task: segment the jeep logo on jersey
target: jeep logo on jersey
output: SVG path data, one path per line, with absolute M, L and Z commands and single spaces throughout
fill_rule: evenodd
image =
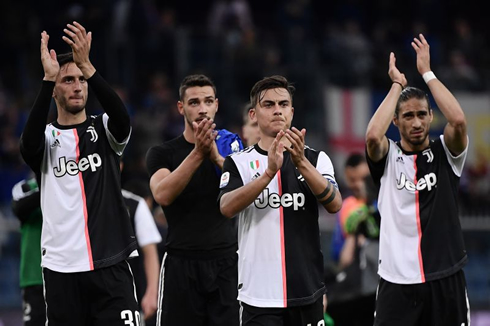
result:
M 59 158 L 59 167 L 54 167 L 53 169 L 56 177 L 62 177 L 67 173 L 72 176 L 76 175 L 80 172 L 83 172 L 89 169 L 94 172 L 102 165 L 102 161 L 100 156 L 96 153 L 89 155 L 86 157 L 80 159 L 78 163 L 73 160 L 66 161 L 66 157 L 63 156 Z
M 418 180 L 416 184 L 408 179 L 404 173 L 401 173 L 400 178 L 397 182 L 397 189 L 400 190 L 404 188 L 405 188 L 410 191 L 413 191 L 418 190 L 418 191 L 426 189 L 426 187 L 429 192 L 437 183 L 437 177 L 434 172 L 427 174 Z
M 303 193 L 297 193 L 289 194 L 291 193 L 286 193 L 280 196 L 276 193 L 269 194 L 269 189 L 266 187 L 262 193 L 262 198 L 257 198 L 254 203 L 257 208 L 262 209 L 268 206 L 272 208 L 278 208 L 281 206 L 286 208 L 293 206 L 293 208 L 296 212 L 300 207 L 303 207 L 305 203 L 305 197 Z

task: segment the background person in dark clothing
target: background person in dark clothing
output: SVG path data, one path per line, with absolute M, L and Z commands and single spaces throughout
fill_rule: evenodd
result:
M 40 204 L 40 196 L 38 184 L 35 178 L 21 180 L 12 188 L 12 210 L 14 215 L 18 217 L 21 223 L 20 284 L 19 284 L 22 291 L 23 305 L 23 321 L 25 326 L 44 326 L 46 323 L 46 306 L 44 301 L 42 272 L 41 263 L 41 250 L 40 245 L 41 241 L 42 215 Z

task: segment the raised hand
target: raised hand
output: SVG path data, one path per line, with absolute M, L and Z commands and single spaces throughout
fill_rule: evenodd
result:
M 92 37 L 92 33 L 90 32 L 87 33 L 85 29 L 82 25 L 75 21 L 74 20 L 73 24 L 67 24 L 67 29 L 66 27 L 63 31 L 70 37 L 64 36 L 62 38 L 72 49 L 73 55 L 73 59 L 75 63 L 81 70 L 85 77 L 90 77 L 95 71 L 90 61 L 89 56 L 91 45 Z M 89 76 L 85 75 L 89 73 Z
M 49 36 L 45 30 L 41 34 L 41 47 L 40 45 L 41 61 L 43 66 L 44 74 L 44 80 L 55 81 L 60 69 L 59 63 L 58 63 L 55 50 L 49 50 L 48 47 Z
M 414 38 L 414 40 L 411 44 L 417 55 L 417 67 L 418 71 L 422 76 L 426 72 L 431 71 L 430 64 L 430 47 L 428 43 L 423 34 L 419 34 L 420 39 Z
M 216 125 L 212 119 L 204 119 L 198 124 L 197 122 L 193 122 L 194 135 L 195 139 L 195 150 L 203 157 L 209 157 L 213 148 L 213 144 L 215 147 L 215 140 L 217 133 L 215 130 Z
M 388 73 L 390 78 L 393 82 L 401 83 L 404 88 L 407 84 L 407 80 L 404 74 L 400 72 L 396 66 L 396 59 L 395 55 L 392 51 L 390 54 L 389 65 L 389 69 Z
M 301 131 L 294 127 L 285 131 L 285 136 L 289 141 L 291 143 L 291 147 L 285 147 L 286 150 L 291 154 L 291 158 L 293 163 L 296 167 L 305 159 L 304 153 L 305 139 L 306 129 L 303 128 Z
M 274 177 L 278 170 L 282 167 L 283 161 L 283 157 L 284 145 L 281 141 L 285 134 L 286 133 L 282 130 L 277 133 L 277 134 L 268 151 L 268 165 L 265 171 L 270 177 Z

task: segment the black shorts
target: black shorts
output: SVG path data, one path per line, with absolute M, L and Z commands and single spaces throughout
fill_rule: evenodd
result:
M 44 326 L 46 322 L 46 307 L 44 299 L 43 289 L 43 285 L 35 285 L 33 286 L 29 286 L 22 289 L 23 309 L 23 320 L 25 326 Z
M 397 284 L 391 283 L 383 279 L 380 280 L 376 304 L 375 326 L 389 326 L 393 325 L 402 326 L 422 326 L 426 325 L 435 326 L 468 326 L 470 321 L 470 311 L 464 272 L 461 270 L 456 273 L 448 277 L 419 284 Z
M 231 257 L 208 260 L 198 260 L 165 255 L 162 263 L 160 275 L 157 317 L 157 325 L 174 326 L 190 325 L 195 326 L 209 325 L 218 326 L 239 326 L 239 304 L 237 300 L 238 271 L 237 267 L 238 257 L 235 252 Z
M 241 304 L 242 308 L 241 317 L 243 326 L 304 326 L 308 325 L 315 326 L 325 326 L 323 310 L 323 296 L 315 302 L 309 305 L 295 307 L 281 308 L 262 308 L 248 305 L 242 302 Z
M 127 262 L 123 261 L 111 266 L 87 272 L 61 273 L 43 268 L 43 273 L 49 326 L 62 325 L 66 326 L 91 325 L 96 326 L 139 325 L 140 316 L 137 303 L 132 273 Z

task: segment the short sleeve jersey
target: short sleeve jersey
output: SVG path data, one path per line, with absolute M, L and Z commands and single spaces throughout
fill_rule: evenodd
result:
M 162 207 L 168 223 L 168 231 L 166 239 L 166 247 L 168 254 L 185 256 L 191 258 L 218 258 L 228 256 L 236 253 L 237 247 L 236 233 L 231 220 L 226 218 L 221 214 L 217 200 L 219 193 L 219 174 L 216 170 L 215 166 L 209 159 L 205 159 L 196 171 L 185 188 L 170 205 Z M 183 135 L 157 146 L 150 148 L 147 154 L 147 167 L 150 177 L 160 169 L 167 169 L 172 172 L 183 162 L 193 149 L 195 145 L 186 141 Z
M 391 283 L 406 284 L 414 284 L 439 279 L 455 273 L 463 267 L 467 259 L 458 213 L 458 191 L 459 181 L 467 154 L 467 149 L 457 157 L 453 156 L 445 144 L 442 134 L 437 140 L 431 140 L 428 148 L 419 152 L 408 152 L 402 149 L 400 145 L 389 139 L 389 147 L 387 155 L 378 162 L 373 162 L 367 154 L 369 167 L 374 180 L 380 187 L 378 199 L 378 207 L 381 218 L 379 265 L 378 274 Z
M 143 197 L 137 195 L 133 193 L 123 189 L 122 192 L 125 204 L 128 210 L 132 225 L 135 231 L 136 236 L 139 248 L 141 248 L 151 244 L 157 244 L 161 242 L 162 238 L 156 224 L 150 209 Z M 138 302 L 140 304 L 146 290 L 147 282 L 145 271 L 144 257 L 144 251 L 141 256 L 128 260 L 133 273 Z
M 42 266 L 58 272 L 82 272 L 113 265 L 136 253 L 137 243 L 121 193 L 119 159 L 129 139 L 129 135 L 122 143 L 117 142 L 108 129 L 108 116 L 104 114 L 96 116 L 89 116 L 86 121 L 78 125 L 62 126 L 55 122 L 47 125 L 45 131 L 45 142 L 42 162 L 40 167 L 41 183 L 41 206 L 44 220 L 41 240 Z
M 325 291 L 323 280 L 323 257 L 320 246 L 319 213 L 318 201 L 303 178 L 294 165 L 288 152 L 284 152 L 283 165 L 272 180 L 255 201 L 238 214 L 239 260 L 239 300 L 256 307 L 289 307 L 306 305 L 312 303 L 323 295 Z M 250 183 L 264 173 L 268 163 L 267 153 L 256 144 L 226 158 L 220 185 L 221 191 L 220 198 L 225 193 Z M 324 152 L 305 147 L 305 156 L 320 173 L 337 187 L 332 162 Z

